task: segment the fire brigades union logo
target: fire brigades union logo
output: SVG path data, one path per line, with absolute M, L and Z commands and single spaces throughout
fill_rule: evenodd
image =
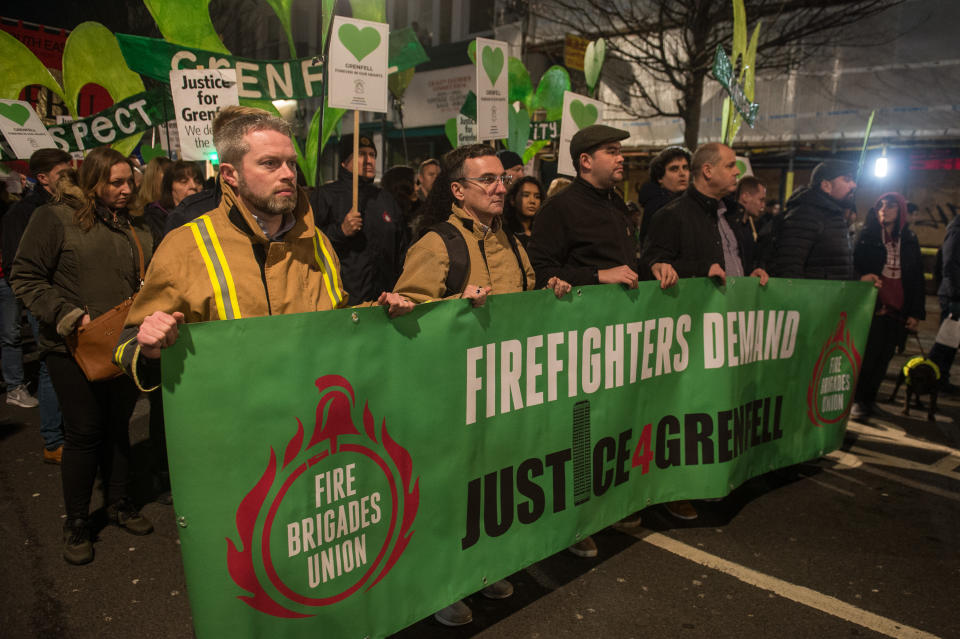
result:
M 849 412 L 861 364 L 861 357 L 846 326 L 847 315 L 842 311 L 837 328 L 824 345 L 815 366 L 814 372 L 807 391 L 808 417 L 816 427 L 824 427 L 835 424 L 846 418 Z
M 353 414 L 357 407 L 352 386 L 345 378 L 330 374 L 315 381 L 320 395 L 312 434 L 306 442 L 303 423 L 297 418 L 298 429 L 286 446 L 279 469 L 276 451 L 271 447 L 266 471 L 240 503 L 235 516 L 239 543 L 227 538 L 228 572 L 235 583 L 249 594 L 238 597 L 256 610 L 276 617 L 297 618 L 314 616 L 320 608 L 344 600 L 360 590 L 373 588 L 391 570 L 408 545 L 419 503 L 419 479 L 414 479 L 411 455 L 390 437 L 384 419 L 378 426 L 366 403 L 362 407 L 362 429 L 355 425 Z

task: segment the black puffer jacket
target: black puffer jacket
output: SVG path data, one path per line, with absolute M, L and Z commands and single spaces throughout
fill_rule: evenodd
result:
M 786 213 L 777 237 L 774 276 L 788 278 L 840 280 L 851 280 L 856 279 L 853 266 L 853 252 L 842 205 L 818 188 L 803 187 L 788 199 Z

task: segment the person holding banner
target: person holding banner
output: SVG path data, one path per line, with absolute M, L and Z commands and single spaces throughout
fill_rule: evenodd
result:
M 67 349 L 67 342 L 75 337 L 78 328 L 113 310 L 137 292 L 146 262 L 151 258 L 152 238 L 140 220 L 131 219 L 126 208 L 133 194 L 133 169 L 128 159 L 107 145 L 92 150 L 83 162 L 76 184 L 68 173 L 59 178 L 57 202 L 40 207 L 31 216 L 14 262 L 10 281 L 15 292 L 40 322 L 39 350 L 46 363 L 63 412 L 65 432 L 62 474 L 66 518 L 63 529 L 63 557 L 69 564 L 82 565 L 94 559 L 90 509 L 91 496 L 98 473 L 102 475 L 108 521 L 137 536 L 153 532 L 152 523 L 140 513 L 127 494 L 130 449 L 129 423 L 140 390 L 125 376 L 91 382 Z
M 621 153 L 621 141 L 629 137 L 628 132 L 604 125 L 592 125 L 579 130 L 571 140 L 570 151 L 578 175 L 571 185 L 554 197 L 548 199 L 537 215 L 529 245 L 530 257 L 537 275 L 537 283 L 539 287 L 556 277 L 575 286 L 614 283 L 636 288 L 638 280 L 636 254 L 635 229 L 626 205 L 613 188 L 623 180 L 623 157 Z
M 339 155 L 342 160 L 338 179 L 317 189 L 311 197 L 316 226 L 329 238 L 343 265 L 342 277 L 345 289 L 356 303 L 375 300 L 383 291 L 392 289 L 400 272 L 409 238 L 403 214 L 392 197 L 373 184 L 376 173 L 377 150 L 371 138 L 365 135 L 358 136 L 358 166 L 359 188 L 356 208 L 353 202 L 353 157 L 354 135 L 343 135 L 339 143 Z
M 167 235 L 147 273 L 142 289 L 130 310 L 114 358 L 143 391 L 155 390 L 159 383 L 159 359 L 162 349 L 176 342 L 179 323 L 328 310 L 347 307 L 348 297 L 341 283 L 339 260 L 328 239 L 316 226 L 305 192 L 296 186 L 296 155 L 289 123 L 262 110 L 233 106 L 222 109 L 214 123 L 214 142 L 221 161 L 222 200 L 215 209 Z M 375 303 L 385 305 L 392 318 L 412 310 L 412 303 L 385 291 Z
M 643 208 L 643 215 L 639 232 L 639 240 L 642 244 L 646 237 L 650 221 L 655 213 L 667 204 L 681 195 L 689 186 L 690 171 L 689 166 L 691 155 L 684 147 L 676 146 L 671 146 L 666 148 L 653 158 L 649 168 L 650 180 L 639 188 L 637 197 L 640 204 Z

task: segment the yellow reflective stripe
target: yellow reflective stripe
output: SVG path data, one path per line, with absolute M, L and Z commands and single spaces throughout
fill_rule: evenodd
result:
M 122 358 L 126 347 L 137 338 L 135 337 L 123 343 L 116 349 L 115 353 L 114 360 L 118 367 L 123 368 Z
M 320 234 L 319 230 L 315 229 L 314 246 L 315 257 L 319 266 L 320 266 L 328 294 L 335 309 L 343 299 L 343 292 L 339 289 L 336 269 L 334 260 L 330 256 Z M 322 251 L 323 257 L 321 257 L 320 251 Z
M 239 306 L 234 281 L 227 261 L 223 253 L 221 245 L 212 223 L 208 215 L 204 215 L 201 219 L 203 219 L 222 269 L 223 274 L 225 278 L 230 302 L 233 310 L 233 319 L 238 319 L 242 317 Z
M 216 273 L 213 264 L 198 226 L 196 222 L 191 222 L 187 224 L 193 233 L 197 245 L 206 267 L 211 284 L 213 288 L 215 304 L 220 318 L 226 320 L 226 314 L 223 301 L 222 293 Z

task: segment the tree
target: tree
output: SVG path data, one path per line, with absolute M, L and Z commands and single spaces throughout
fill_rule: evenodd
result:
M 689 148 L 694 148 L 698 142 L 704 83 L 711 68 L 716 47 L 722 44 L 729 53 L 733 33 L 732 6 L 728 0 L 530 0 L 528 9 L 540 19 L 591 39 L 606 37 L 608 55 L 619 58 L 642 71 L 643 75 L 623 78 L 628 99 L 618 106 L 631 116 L 641 119 L 659 116 L 680 117 L 684 123 L 684 143 Z M 763 21 L 757 51 L 757 70 L 789 70 L 823 51 L 826 46 L 863 43 L 853 41 L 843 31 L 851 24 L 880 13 L 905 0 L 745 0 L 746 14 L 750 32 L 759 19 Z

